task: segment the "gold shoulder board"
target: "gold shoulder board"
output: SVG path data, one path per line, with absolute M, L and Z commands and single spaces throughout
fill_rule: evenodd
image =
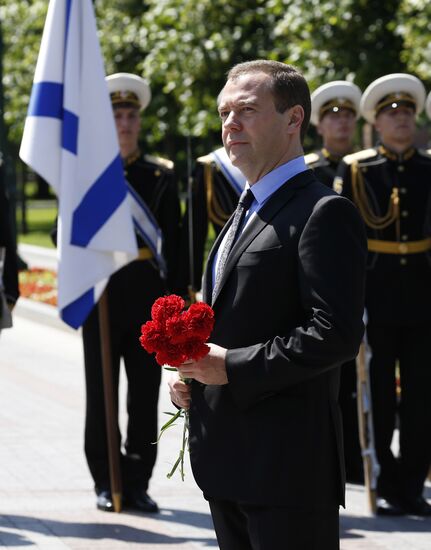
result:
M 343 178 L 339 176 L 336 176 L 334 179 L 333 186 L 333 190 L 339 194 L 341 194 L 343 190 Z
M 173 170 L 174 166 L 174 163 L 170 160 L 160 157 L 149 155 L 145 155 L 145 160 L 156 165 L 165 170 Z
M 305 163 L 309 166 L 312 164 L 316 163 L 319 159 L 319 155 L 317 153 L 313 152 L 310 153 L 304 156 Z
M 419 149 L 417 150 L 420 155 L 425 157 L 431 159 L 431 149 L 426 150 L 422 149 Z
M 353 153 L 346 156 L 342 159 L 346 164 L 351 165 L 354 161 L 359 162 L 365 160 L 367 160 L 378 154 L 377 150 L 374 148 L 370 148 L 364 150 Z
M 213 157 L 209 154 L 196 158 L 197 162 L 201 163 L 202 164 L 210 164 L 214 162 L 214 161 Z

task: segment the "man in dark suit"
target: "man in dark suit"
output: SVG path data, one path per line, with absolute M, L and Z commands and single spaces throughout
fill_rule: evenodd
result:
M 190 387 L 176 376 L 169 382 L 173 403 L 190 409 L 190 454 L 194 476 L 209 504 L 221 550 L 332 550 L 339 549 L 338 508 L 344 501 L 344 473 L 341 419 L 337 401 L 340 365 L 356 355 L 363 333 L 363 287 L 366 247 L 363 224 L 352 202 L 337 196 L 317 180 L 304 163 L 302 143 L 310 115 L 310 94 L 304 77 L 289 65 L 271 61 L 253 61 L 233 67 L 218 102 L 224 144 L 232 162 L 247 176 L 246 197 L 241 196 L 240 203 L 252 197 L 242 229 L 236 213 L 220 234 L 210 254 L 203 284 L 204 299 L 212 304 L 216 317 L 208 356 L 198 362 L 188 361 L 178 368 L 182 377 L 194 379 Z M 239 226 L 238 238 L 229 251 L 232 227 Z

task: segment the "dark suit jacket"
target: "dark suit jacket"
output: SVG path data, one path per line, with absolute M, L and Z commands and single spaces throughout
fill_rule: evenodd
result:
M 190 454 L 195 479 L 207 498 L 225 499 L 261 505 L 329 506 L 344 502 L 344 473 L 341 422 L 337 400 L 340 365 L 356 355 L 363 333 L 364 276 L 366 256 L 366 243 L 363 224 L 354 205 L 317 181 L 310 169 L 288 181 L 271 197 L 246 228 L 232 249 L 215 303 L 215 327 L 210 340 L 228 349 L 226 364 L 229 384 L 220 386 L 207 386 L 193 382 L 190 415 Z M 214 253 L 231 223 L 227 223 L 210 254 L 203 287 L 205 300 L 211 296 L 211 269 Z

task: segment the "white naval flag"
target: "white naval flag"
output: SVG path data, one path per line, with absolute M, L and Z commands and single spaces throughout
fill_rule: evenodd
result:
M 99 298 L 110 276 L 137 256 L 137 248 L 111 104 L 108 92 L 98 40 L 92 0 L 50 0 L 40 49 L 19 157 L 52 186 L 57 194 L 59 205 L 58 232 L 58 305 L 62 319 L 75 329 L 81 326 Z

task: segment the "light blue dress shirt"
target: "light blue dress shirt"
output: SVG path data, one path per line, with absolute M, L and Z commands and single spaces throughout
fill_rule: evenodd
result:
M 251 186 L 246 181 L 245 189 L 251 188 L 254 196 L 254 200 L 246 214 L 241 233 L 249 223 L 254 214 L 260 210 L 265 203 L 282 185 L 295 176 L 308 169 L 303 156 L 301 155 L 276 168 L 267 174 Z M 216 270 L 218 269 L 218 263 L 220 252 L 224 247 L 229 231 L 227 231 L 215 255 L 212 267 L 212 281 L 215 281 Z

